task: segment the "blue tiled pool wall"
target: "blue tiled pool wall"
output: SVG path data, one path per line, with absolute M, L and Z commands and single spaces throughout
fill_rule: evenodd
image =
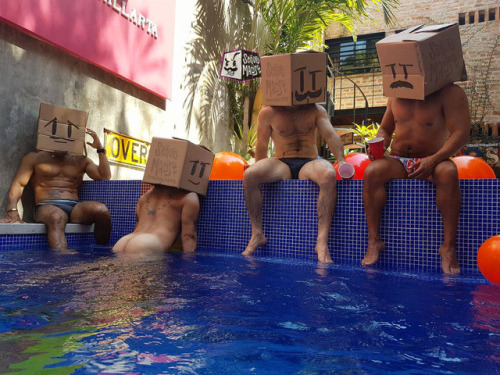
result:
M 440 266 L 439 247 L 442 241 L 443 231 L 440 213 L 435 206 L 435 187 L 426 181 L 406 180 L 396 180 L 388 183 L 388 199 L 382 218 L 381 235 L 387 246 L 376 267 L 384 269 L 418 272 L 438 271 Z M 317 233 L 317 218 L 316 203 L 319 191 L 316 185 L 309 181 L 290 180 L 262 186 L 264 203 L 263 222 L 268 244 L 255 252 L 256 256 L 280 257 L 315 260 L 316 256 L 314 250 Z M 240 254 L 245 248 L 252 234 L 244 200 L 242 181 L 210 181 L 207 197 L 200 197 L 201 207 L 198 225 L 198 247 L 199 251 Z M 461 180 L 462 206 L 457 237 L 457 246 L 460 264 L 464 272 L 478 272 L 476 262 L 477 249 L 487 238 L 500 233 L 500 179 L 486 180 Z M 338 264 L 359 264 L 364 255 L 367 243 L 367 230 L 362 198 L 363 180 L 338 181 L 338 199 L 329 239 L 329 245 L 333 260 Z M 84 181 L 80 190 L 80 200 L 96 200 L 107 205 L 111 213 L 113 226 L 110 243 L 114 244 L 119 238 L 133 231 L 135 224 L 135 206 L 140 196 L 151 187 L 138 180 L 126 181 Z M 46 235 L 19 235 L 15 236 L 2 236 L 0 247 L 41 246 L 46 244 Z M 93 236 L 89 234 L 67 234 L 69 245 L 93 243 Z
M 387 185 L 388 196 L 387 203 L 382 215 L 381 236 L 386 243 L 386 250 L 382 255 L 376 267 L 383 269 L 416 272 L 439 271 L 441 259 L 438 252 L 443 239 L 443 229 L 441 216 L 435 204 L 436 190 L 430 182 L 413 180 L 394 180 Z M 264 204 L 263 213 L 263 224 L 268 243 L 256 252 L 256 256 L 263 256 L 308 259 L 317 259 L 314 250 L 317 233 L 317 199 L 319 190 L 313 182 L 292 180 L 262 186 Z M 211 181 L 207 196 L 203 201 L 198 225 L 199 241 L 199 250 L 232 253 L 241 253 L 245 248 L 252 233 L 244 201 L 242 181 Z M 461 180 L 462 204 L 457 239 L 457 250 L 462 272 L 478 272 L 476 261 L 477 250 L 486 239 L 500 233 L 500 179 L 485 180 Z M 334 262 L 338 264 L 360 264 L 366 250 L 368 234 L 362 198 L 363 180 L 339 181 L 337 204 L 329 238 L 329 246 Z

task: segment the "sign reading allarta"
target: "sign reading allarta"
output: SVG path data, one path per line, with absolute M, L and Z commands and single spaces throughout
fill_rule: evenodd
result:
M 147 162 L 149 151 L 151 144 L 148 142 L 140 140 L 124 134 L 118 133 L 104 128 L 105 136 L 105 148 L 107 157 L 109 161 L 141 168 L 145 168 Z
M 220 73 L 221 77 L 242 81 L 252 80 L 261 77 L 261 72 L 260 57 L 258 53 L 241 49 L 225 52 L 223 55 Z

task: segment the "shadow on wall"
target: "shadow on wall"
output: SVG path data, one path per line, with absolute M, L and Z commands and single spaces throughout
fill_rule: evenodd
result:
M 0 158 L 3 162 L 3 172 L 0 178 L 0 217 L 4 214 L 8 201 L 8 190 L 22 158 L 28 153 L 35 150 L 36 138 L 36 125 L 40 103 L 45 102 L 85 110 L 91 113 L 90 128 L 101 131 L 104 126 L 130 135 L 137 131 L 138 124 L 128 124 L 124 113 L 132 109 L 127 99 L 132 97 L 146 103 L 149 107 L 138 101 L 136 110 L 143 116 L 162 114 L 166 107 L 166 101 L 89 63 L 81 60 L 61 50 L 22 32 L 6 23 L 0 22 L 0 78 L 2 82 L 0 92 Z

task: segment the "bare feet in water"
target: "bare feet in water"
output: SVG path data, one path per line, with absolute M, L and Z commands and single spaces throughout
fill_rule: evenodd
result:
M 455 246 L 447 246 L 443 244 L 440 248 L 439 252 L 442 258 L 441 267 L 445 274 L 460 274 L 460 268 L 458 262 L 457 256 L 456 255 Z
M 322 263 L 333 263 L 333 261 L 331 258 L 329 250 L 327 246 L 328 245 L 321 245 L 317 244 L 315 250 L 318 256 L 318 261 Z
M 257 248 L 266 244 L 267 243 L 267 239 L 263 233 L 259 233 L 257 234 L 253 234 L 246 248 L 242 254 L 242 255 L 249 256 L 247 255 L 252 255 Z
M 380 253 L 384 251 L 385 250 L 385 246 L 384 242 L 378 239 L 379 240 L 369 241 L 368 243 L 368 247 L 365 256 L 361 262 L 362 266 L 369 266 L 374 264 L 378 261 Z

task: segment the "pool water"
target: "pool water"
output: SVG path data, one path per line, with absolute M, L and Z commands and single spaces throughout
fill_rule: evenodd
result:
M 43 374 L 384 374 L 498 374 L 500 370 L 500 286 L 490 285 L 480 277 L 446 277 L 437 274 L 421 277 L 337 266 L 321 267 L 311 263 L 296 263 L 277 260 L 210 254 L 185 255 L 180 253 L 137 259 L 116 257 L 107 249 L 96 247 L 68 255 L 57 255 L 47 251 L 0 251 L 0 373 Z

